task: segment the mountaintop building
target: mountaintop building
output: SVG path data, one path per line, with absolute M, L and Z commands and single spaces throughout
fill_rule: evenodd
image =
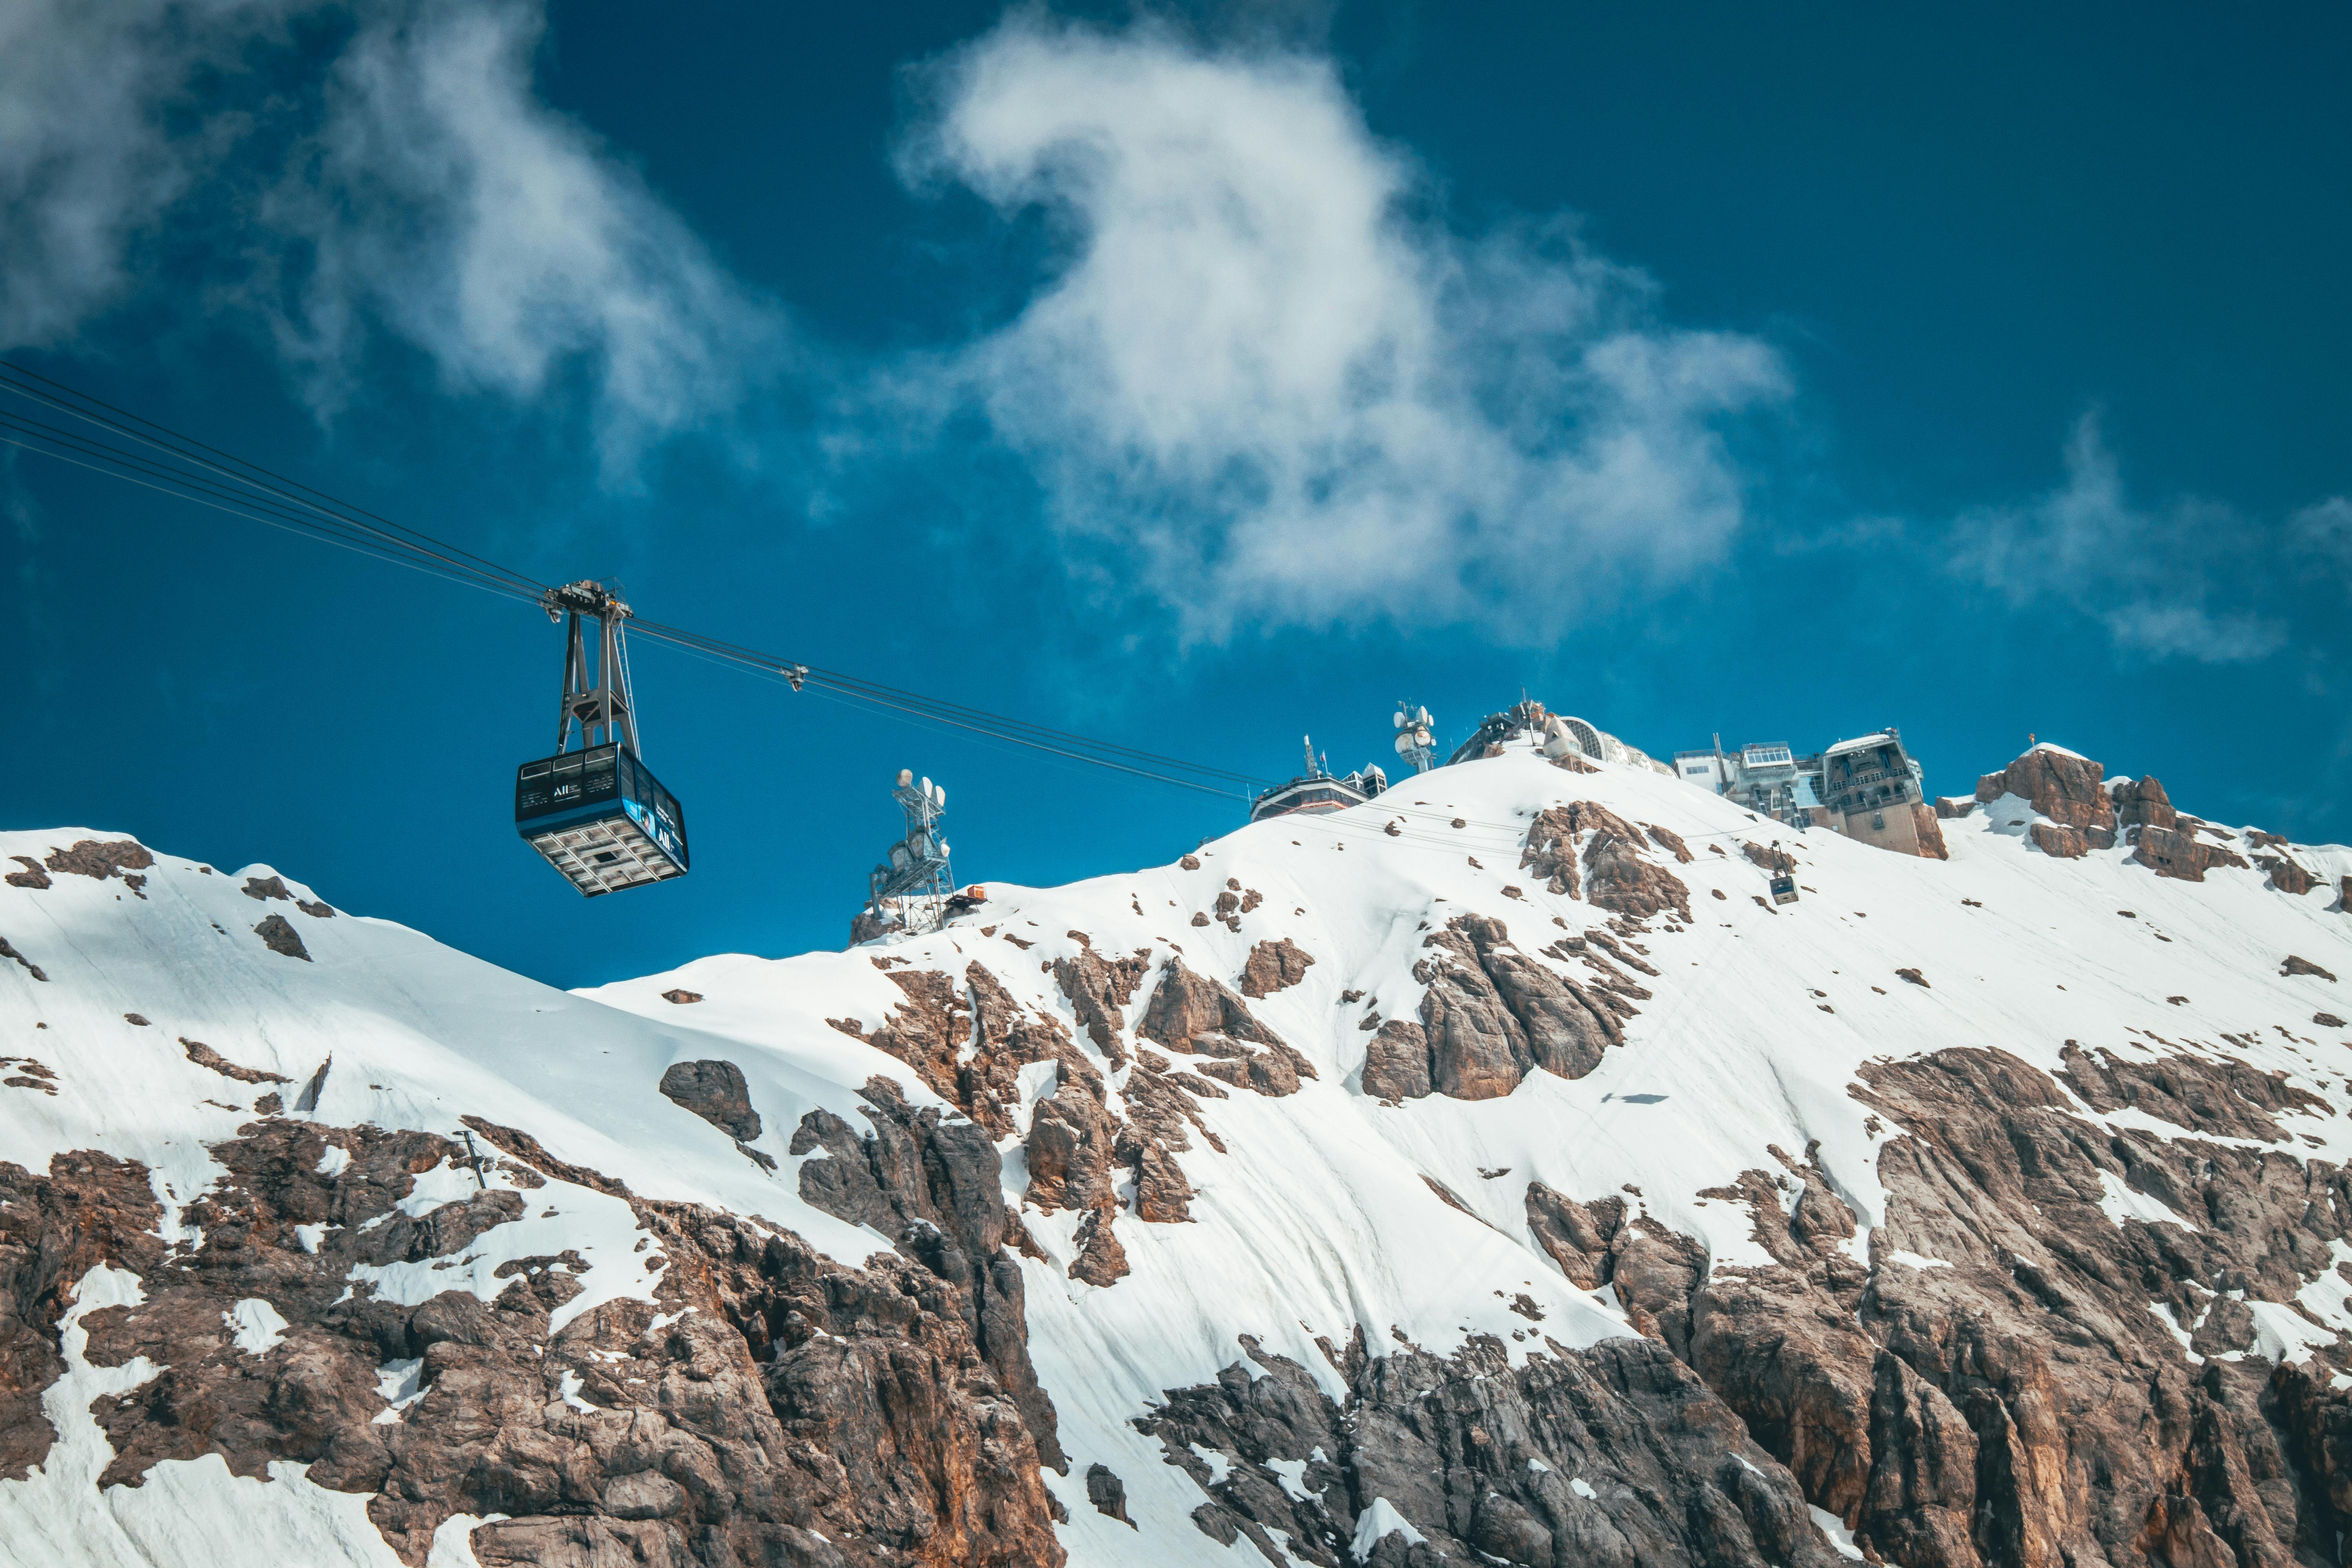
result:
M 1821 760 L 1818 756 L 1798 757 L 1786 742 L 1753 743 L 1727 752 L 1717 737 L 1717 744 L 1709 750 L 1677 752 L 1672 771 L 1678 778 L 1733 800 L 1759 815 L 1801 829 L 1822 823 L 1818 785 Z
M 1796 828 L 1829 826 L 1849 837 L 1895 852 L 1942 858 L 1945 845 L 1931 809 L 1925 803 L 1921 767 L 1903 748 L 1898 730 L 1892 728 L 1837 743 L 1814 755 L 1800 756 L 1784 742 L 1752 743 L 1727 752 L 1717 737 L 1711 749 L 1676 752 L 1673 772 L 1685 782 L 1730 799 L 1758 815 Z

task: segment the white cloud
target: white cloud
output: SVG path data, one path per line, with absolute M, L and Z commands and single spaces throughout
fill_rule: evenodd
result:
M 2104 442 L 2095 413 L 2079 419 L 2064 450 L 2065 482 L 2021 506 L 1978 509 L 1958 520 L 1951 568 L 2000 592 L 2017 608 L 2052 599 L 2100 621 L 2118 649 L 2156 658 L 2184 658 L 2208 663 L 2242 663 L 2268 657 L 2284 644 L 2286 628 L 2280 622 L 2252 613 L 2212 611 L 2207 605 L 2231 544 L 2243 533 L 2243 524 L 2229 508 L 2186 497 L 2154 513 L 2131 504 L 2117 462 Z
M 130 283 L 129 251 L 167 205 L 186 189 L 207 152 L 205 139 L 166 134 L 164 110 L 183 100 L 198 68 L 226 57 L 246 31 L 271 26 L 277 5 L 226 0 L 184 5 L 168 0 L 122 0 L 101 6 L 80 0 L 12 0 L 0 7 L 0 348 L 52 343 L 69 335 L 89 313 L 121 299 Z
M 2290 521 L 2290 528 L 2294 542 L 2306 551 L 2327 558 L 2341 569 L 2352 571 L 2352 498 L 2335 496 L 2298 511 Z
M 203 247 L 236 274 L 174 278 L 179 300 L 258 307 L 323 412 L 354 385 L 378 331 L 423 349 L 447 385 L 531 404 L 576 372 L 585 376 L 609 466 L 619 471 L 646 442 L 732 406 L 757 359 L 779 342 L 779 313 L 737 284 L 633 171 L 535 94 L 530 59 L 544 29 L 543 0 L 373 0 L 352 15 L 321 0 L 22 0 L 0 6 L 0 346 L 61 343 L 128 295 L 138 247 L 171 222 L 184 235 L 218 224 L 225 242 Z M 300 75 L 297 90 L 265 97 L 239 65 L 283 63 L 296 15 L 321 25 L 345 17 L 352 32 L 327 68 Z
M 270 224 L 310 246 L 313 265 L 280 338 L 331 393 L 360 360 L 363 321 L 378 321 L 429 353 L 447 384 L 530 402 L 574 364 L 593 373 L 608 462 L 624 467 L 646 440 L 731 406 L 750 363 L 778 339 L 779 319 L 732 279 L 684 224 L 583 128 L 543 105 L 533 91 L 530 62 L 545 24 L 539 0 L 463 5 L 435 1 L 380 16 L 362 29 L 334 67 L 321 127 L 264 210 Z
M 917 183 L 961 183 L 1007 214 L 1040 208 L 1062 226 L 1067 256 L 1014 321 L 911 375 L 908 395 L 976 407 L 1040 477 L 1062 536 L 1121 591 L 1173 605 L 1191 637 L 1226 637 L 1236 623 L 1482 619 L 1501 637 L 1543 637 L 1594 597 L 1627 584 L 1670 582 L 1718 557 L 1744 518 L 1746 479 L 1720 429 L 1725 417 L 1785 397 L 1789 381 L 1775 353 L 1752 337 L 1664 330 L 1650 321 L 1647 280 L 1591 254 L 1568 228 L 1501 230 L 1467 242 L 1407 213 L 1423 184 L 1405 158 L 1375 142 L 1328 60 L 1286 54 L 1206 54 L 1147 27 L 1116 35 L 1017 18 L 930 69 L 929 113 L 905 160 Z

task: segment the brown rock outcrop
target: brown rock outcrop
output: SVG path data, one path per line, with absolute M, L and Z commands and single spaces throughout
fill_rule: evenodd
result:
M 1216 980 L 1195 973 L 1172 955 L 1163 965 L 1160 980 L 1137 1027 L 1137 1034 L 1173 1050 L 1215 1058 L 1199 1066 L 1198 1071 L 1236 1087 L 1276 1097 L 1296 1092 L 1300 1080 L 1318 1076 L 1308 1061 L 1250 1014 L 1242 998 Z
M 1018 1102 L 1018 1077 L 1022 1067 L 1048 1060 L 1058 1062 L 1067 1079 L 1099 1077 L 1097 1069 L 1077 1050 L 1058 1018 L 1018 1005 L 986 968 L 975 961 L 968 964 L 961 982 L 936 970 L 891 969 L 885 973 L 906 999 L 870 1037 L 845 1020 L 836 1025 L 908 1064 L 929 1088 L 963 1110 L 998 1138 L 1014 1131 L 1013 1109 Z
M 52 1157 L 46 1175 L 0 1161 L 0 1479 L 22 1480 L 31 1467 L 44 1462 L 57 1436 L 42 1409 L 43 1393 L 66 1371 L 54 1326 L 71 1307 L 79 1282 L 90 1268 L 105 1263 L 146 1277 L 165 1251 L 154 1231 L 162 1215 L 144 1166 L 89 1151 Z
M 1742 854 L 1754 864 L 1770 873 L 1779 874 L 1792 872 L 1796 869 L 1797 863 L 1793 856 L 1777 847 L 1761 846 L 1752 841 L 1743 841 Z
M 1246 959 L 1240 978 L 1239 989 L 1245 998 L 1260 999 L 1304 981 L 1306 969 L 1317 961 L 1286 936 L 1277 941 L 1257 942 Z
M 1252 1016 L 1241 997 L 1216 980 L 1196 973 L 1172 955 L 1163 965 L 1160 980 L 1136 1028 L 1138 1036 L 1175 1050 L 1192 1051 L 1195 1042 L 1206 1037 L 1220 1037 L 1230 1041 L 1269 1045 L 1278 1043 L 1278 1037 Z
M 976 1347 L 965 1261 L 937 1244 L 926 1262 L 884 1253 L 857 1271 L 828 1262 L 793 1237 L 696 1205 L 637 1203 L 635 1218 L 663 1267 L 651 1301 L 623 1297 L 551 1331 L 551 1311 L 580 1294 L 578 1255 L 516 1259 L 494 1300 L 453 1289 L 410 1309 L 346 1287 L 359 1261 L 451 1256 L 522 1211 L 520 1194 L 501 1187 L 378 1226 L 423 1171 L 465 1152 L 431 1134 L 281 1121 L 255 1124 L 212 1151 L 229 1173 L 185 1210 L 203 1243 L 168 1252 L 151 1231 L 158 1217 L 144 1169 L 89 1152 L 58 1156 L 47 1178 L 0 1164 L 0 1303 L 1 1401 L 30 1402 L 0 1416 L 0 1443 L 16 1469 L 44 1458 L 51 1440 L 37 1394 L 61 1370 L 50 1334 L 73 1284 L 98 1261 L 139 1273 L 145 1299 L 85 1317 L 90 1361 L 110 1366 L 143 1354 L 162 1370 L 94 1411 L 116 1456 L 100 1484 L 139 1486 L 154 1462 L 217 1453 L 234 1474 L 265 1479 L 271 1461 L 306 1463 L 314 1484 L 369 1494 L 368 1515 L 404 1560 L 421 1565 L 436 1527 L 456 1512 L 511 1515 L 471 1534 L 481 1562 L 875 1564 L 907 1561 L 1059 1564 L 1052 1501 L 1036 1479 L 1040 1452 L 1017 1401 Z M 224 1314 L 257 1296 L 286 1321 L 285 1332 L 258 1352 L 233 1345 Z M 421 1394 L 387 1423 L 379 1366 L 415 1358 Z M 349 1157 L 331 1175 L 317 1169 L 331 1144 Z
M 1580 1079 L 1598 1066 L 1606 1048 L 1622 1043 L 1622 1031 L 1615 1012 L 1577 982 L 1517 952 L 1502 922 L 1482 916 L 1465 916 L 1449 924 L 1448 932 L 1458 931 L 1471 942 L 1478 966 L 1491 982 L 1505 1008 L 1522 1029 L 1533 1064 L 1565 1079 Z
M 1429 1080 L 1434 1092 L 1457 1099 L 1480 1100 L 1507 1096 L 1534 1064 L 1524 1027 L 1512 1015 L 1478 960 L 1475 947 L 1461 926 L 1469 917 L 1459 917 L 1444 931 L 1431 934 L 1425 943 L 1435 951 L 1414 964 L 1414 978 L 1426 987 L 1419 1010 L 1429 1051 Z
M 2032 842 L 2048 856 L 2058 858 L 2081 858 L 2087 854 L 2090 847 L 2083 829 L 2036 820 L 2028 829 Z
M 2319 885 L 2319 879 L 2290 858 L 2281 856 L 2255 855 L 2253 864 L 2267 872 L 2270 882 L 2274 889 L 2291 896 L 2301 897 Z
M 2334 973 L 2321 966 L 2298 955 L 2290 954 L 2284 961 L 2281 972 L 2282 978 L 2298 975 L 2311 975 L 2331 982 L 2337 978 Z
M 1644 920 L 1670 909 L 1685 921 L 1689 920 L 1687 886 L 1673 874 L 1644 858 L 1641 851 L 1642 838 L 1598 831 L 1585 851 L 1586 896 L 1592 904 L 1635 920 Z
M 1074 1082 L 1059 1085 L 1055 1093 L 1037 1101 L 1024 1144 L 1029 1179 L 1025 1201 L 1048 1213 L 1057 1209 L 1089 1210 L 1118 1207 L 1112 1177 L 1116 1124 L 1088 1084 Z
M 107 841 L 83 839 L 64 850 L 52 848 L 44 862 L 48 871 L 83 876 L 100 880 L 152 868 L 155 858 L 146 847 L 132 839 Z
M 2115 805 L 2104 785 L 2104 769 L 2101 763 L 2040 745 L 2013 761 L 2005 771 L 1982 776 L 1976 793 L 1979 802 L 1991 801 L 2007 793 L 2027 799 L 2035 812 L 2058 826 L 2080 829 L 2089 847 L 2105 848 L 2115 845 L 2116 820 Z
M 2209 844 L 2179 829 L 2148 826 L 2139 829 L 2132 858 L 2160 876 L 2201 882 L 2207 870 L 2220 867 L 2249 868 L 2245 859 L 2218 844 Z
M 1114 1068 L 1123 1066 L 1126 1058 L 1123 1040 L 1124 1011 L 1149 968 L 1150 950 L 1141 948 L 1125 958 L 1105 959 L 1087 942 L 1075 956 L 1054 961 L 1053 973 L 1077 1021 L 1094 1045 L 1108 1058 Z
M 1678 863 L 1690 864 L 1695 859 L 1685 840 L 1672 831 L 1657 826 L 1645 824 L 1644 827 L 1653 840 L 1674 855 Z
M 1610 1282 L 1614 1269 L 1614 1244 L 1622 1233 L 1626 1206 L 1622 1198 L 1613 1195 L 1581 1204 L 1538 1182 L 1530 1182 L 1523 1200 L 1530 1234 L 1572 1283 L 1584 1289 L 1594 1290 Z
M 179 1040 L 188 1059 L 195 1064 L 236 1080 L 247 1083 L 264 1083 L 283 1084 L 292 1081 L 289 1078 L 268 1071 L 244 1067 L 230 1061 L 207 1045 L 181 1037 Z
M 738 1065 L 721 1058 L 675 1062 L 665 1072 L 657 1087 L 664 1097 L 742 1142 L 753 1142 L 761 1134 L 761 1120 L 751 1102 L 746 1080 Z
M 1137 1217 L 1150 1223 L 1187 1222 L 1192 1190 L 1173 1155 L 1192 1148 L 1192 1131 L 1223 1152 L 1200 1121 L 1199 1101 L 1227 1093 L 1213 1078 L 1171 1069 L 1167 1059 L 1145 1048 L 1125 1083 L 1125 1120 L 1106 1110 L 1102 1073 L 1080 1052 L 1057 1019 L 1022 1008 L 977 962 L 968 966 L 962 989 L 936 971 L 889 971 L 908 1001 L 869 1041 L 909 1064 L 929 1087 L 962 1109 L 991 1137 L 1013 1133 L 1021 1068 L 1051 1060 L 1058 1074 L 1055 1094 L 1038 1107 L 1028 1133 L 1048 1167 L 1048 1183 L 1031 1196 L 1050 1195 L 1051 1206 L 1085 1208 L 1102 1216 L 1087 1232 L 1087 1277 L 1105 1284 L 1125 1273 L 1123 1248 L 1111 1233 L 1115 1207 L 1108 1163 L 1134 1172 Z M 1261 1094 L 1295 1093 L 1301 1077 L 1315 1077 L 1313 1067 L 1256 1021 L 1233 992 L 1172 961 L 1136 1033 L 1189 1053 L 1213 1056 L 1201 1070 Z M 1128 1062 L 1118 1035 L 1124 1009 L 1145 972 L 1149 952 L 1107 961 L 1087 946 L 1052 968 L 1074 1012 L 1116 1068 Z
M 49 889 L 53 884 L 45 868 L 36 860 L 29 857 L 11 856 L 24 869 L 5 874 L 5 881 L 8 886 L 38 890 Z
M 1643 831 L 1595 802 L 1578 801 L 1543 810 L 1529 825 L 1518 867 L 1547 879 L 1547 890 L 1559 895 L 1588 897 L 1594 904 L 1634 919 L 1645 919 L 1671 907 L 1688 920 L 1687 888 L 1669 871 L 1644 858 L 1649 842 Z M 1656 841 L 1685 862 L 1690 858 L 1686 847 L 1678 838 Z M 1582 876 L 1579 870 L 1580 842 Z
M 2298 1111 L 2327 1115 L 2327 1102 L 2288 1083 L 2283 1071 L 2264 1074 L 2238 1060 L 2178 1053 L 2151 1060 L 2126 1060 L 2101 1047 L 2095 1057 L 2070 1039 L 2061 1051 L 2063 1066 L 2055 1076 L 2096 1111 L 2132 1109 L 2196 1133 L 2284 1143 L 2288 1136 L 2275 1118 Z
M 1416 1098 L 1433 1092 L 1460 1099 L 1490 1099 L 1507 1094 L 1537 1066 L 1567 1079 L 1581 1078 L 1598 1065 L 1605 1049 L 1622 1041 L 1621 1017 L 1634 1011 L 1612 992 L 1649 995 L 1581 939 L 1570 939 L 1585 962 L 1611 978 L 1591 989 L 1517 950 L 1502 922 L 1480 915 L 1463 915 L 1424 938 L 1425 956 L 1414 965 L 1414 978 L 1424 986 L 1418 1026 L 1398 1019 L 1383 1023 L 1369 1046 L 1361 1079 L 1365 1093 L 1380 1099 Z M 1565 943 L 1546 951 L 1568 956 Z M 1593 933 L 1612 948 L 1616 939 Z
M 299 936 L 282 914 L 271 913 L 252 929 L 268 950 L 284 956 L 311 963 L 311 958 Z
M 1089 1212 L 1081 1222 L 1076 1236 L 1077 1252 L 1067 1270 L 1069 1277 L 1100 1288 L 1108 1288 L 1131 1272 L 1123 1247 L 1114 1232 L 1110 1215 L 1100 1209 Z
M 1932 857 L 1940 859 L 1949 859 L 1948 847 L 1943 835 L 1937 813 L 1923 803 L 1912 803 L 1909 808 L 1918 854 L 1923 858 Z M 2110 834 L 2108 843 L 2114 842 Z
M 2332 1265 L 2332 1246 L 2352 1238 L 2352 1191 L 2334 1166 L 2289 1155 L 2279 1119 L 2327 1109 L 2282 1077 L 2189 1053 L 2145 1063 L 2068 1047 L 2063 1080 L 2098 1110 L 2131 1107 L 2184 1128 L 2179 1142 L 2092 1125 L 2045 1075 L 1997 1051 L 1955 1050 L 1863 1065 L 1865 1101 L 1907 1131 L 1881 1146 L 1877 1172 L 1889 1205 L 1866 1271 L 1834 1245 L 1844 1206 L 1814 1172 L 1784 1226 L 1777 1184 L 1754 1172 L 1742 1180 L 1769 1268 L 1718 1268 L 1690 1293 L 1690 1360 L 1822 1507 L 1842 1515 L 1863 1547 L 1906 1568 L 2025 1568 L 2061 1562 L 2279 1568 L 2326 1552 L 2337 1524 L 2327 1487 L 2352 1489 L 2326 1434 L 2352 1430 L 2352 1404 L 2326 1386 L 2328 1368 L 2352 1366 L 2352 1344 L 2323 1345 L 2307 1371 L 2220 1359 L 2253 1342 L 2254 1317 L 2232 1294 L 2284 1304 Z M 2107 1193 L 2120 1185 L 2180 1215 L 2178 1226 L 2110 1217 Z M 2176 1331 L 2198 1324 L 2201 1368 L 2184 1356 Z M 1823 1223 L 1804 1217 L 1819 1188 Z
M 1054 1404 L 1038 1384 L 1027 1348 L 1023 1273 L 1003 1248 L 1021 1238 L 1018 1223 L 1003 1200 L 1000 1157 L 984 1131 L 970 1121 L 948 1121 L 935 1107 L 913 1111 L 890 1080 L 876 1078 L 863 1091 L 870 1130 L 862 1137 L 829 1111 L 811 1111 L 796 1128 L 789 1148 L 796 1157 L 824 1147 L 829 1158 L 803 1162 L 799 1180 L 801 1196 L 816 1207 L 892 1237 L 898 1250 L 964 1295 L 959 1311 L 976 1348 L 1018 1408 L 1045 1463 L 1063 1465 Z
M 1650 1563 L 1837 1568 L 1838 1561 L 1811 1523 L 1795 1480 L 1742 1432 L 1738 1419 L 1659 1343 L 1618 1337 L 1579 1351 L 1550 1343 L 1515 1364 L 1510 1345 L 1479 1333 L 1444 1358 L 1407 1346 L 1374 1358 L 1360 1329 L 1345 1350 L 1324 1348 L 1347 1384 L 1342 1401 L 1329 1398 L 1305 1368 L 1243 1339 L 1245 1357 L 1209 1384 L 1169 1391 L 1165 1402 L 1132 1419 L 1208 1497 L 1192 1517 L 1202 1532 L 1229 1546 L 1246 1537 L 1265 1561 L 1418 1568 L 1461 1562 L 1617 1568 Z M 1381 1499 L 1423 1539 L 1389 1534 L 1362 1560 L 1351 1552 L 1358 1517 Z
M 2145 826 L 2174 828 L 2179 817 L 2159 780 L 2150 775 L 2134 780 L 2119 780 L 2109 788 L 2118 825 L 2126 827 Z
M 1362 1091 L 1375 1099 L 1393 1100 L 1428 1096 L 1433 1090 L 1428 1037 L 1421 1025 L 1406 1020 L 1393 1019 L 1383 1022 L 1370 1042 L 1360 1077 Z
M 1529 826 L 1518 867 L 1547 879 L 1547 890 L 1556 895 L 1580 897 L 1580 878 L 1578 867 L 1576 837 L 1580 813 L 1590 804 L 1581 802 L 1544 810 Z

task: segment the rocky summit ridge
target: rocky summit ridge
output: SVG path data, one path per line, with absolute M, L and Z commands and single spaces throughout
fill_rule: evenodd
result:
M 1937 805 L 1919 858 L 1787 827 L 1650 770 L 1542 755 L 1515 742 L 1337 815 L 1251 825 L 1171 864 L 1048 889 L 1001 886 L 934 934 L 779 960 L 731 954 L 579 994 L 553 991 L 329 901 L 268 866 L 226 872 L 86 828 L 0 836 L 0 1563 L 79 1564 L 1289 1564 L 1980 1568 L 2319 1568 L 2352 1528 L 2352 852 L 2189 816 L 2158 784 L 2042 746 Z

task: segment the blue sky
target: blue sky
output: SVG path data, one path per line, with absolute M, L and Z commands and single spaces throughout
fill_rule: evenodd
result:
M 1426 702 L 1452 737 L 1526 690 L 1650 748 L 1836 737 L 1899 723 L 1938 792 L 1965 792 L 2037 734 L 2166 783 L 2186 809 L 2322 841 L 2352 838 L 2345 594 L 2352 574 L 2352 319 L 2341 299 L 2352 233 L 2352 20 L 2342 8 L 2032 7 L 1807 16 L 1740 6 L 688 7 L 214 0 L 96 7 L 34 0 L 0 20 L 0 338 L 10 358 L 541 577 L 617 576 L 644 614 L 857 674 L 1184 756 L 1278 775 L 1308 730 L 1343 768 L 1385 753 L 1395 700 Z M 328 895 L 564 985 L 649 971 L 705 952 L 837 945 L 896 817 L 885 790 L 900 765 L 942 779 L 962 878 L 1055 881 L 1165 858 L 1239 821 L 1240 807 L 880 720 L 646 647 L 636 658 L 647 758 L 688 805 L 698 868 L 686 882 L 584 903 L 512 837 L 510 769 L 548 748 L 561 644 L 535 612 L 16 454 L 0 459 L 11 728 L 0 822 L 115 828 L 226 867 L 266 859 Z

